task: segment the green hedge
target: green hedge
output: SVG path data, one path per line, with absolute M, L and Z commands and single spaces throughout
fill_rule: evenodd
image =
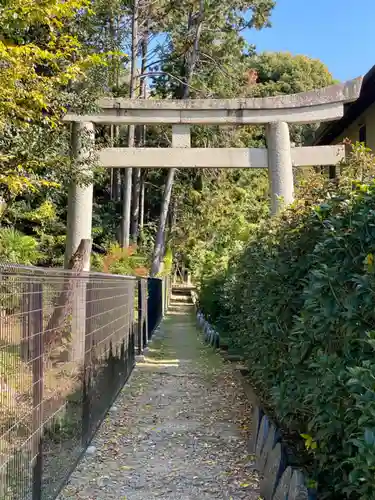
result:
M 279 422 L 284 428 L 304 435 L 306 446 L 312 458 L 310 478 L 317 481 L 321 498 L 375 499 L 375 269 L 374 265 L 375 243 L 375 183 L 342 190 L 340 196 L 329 195 L 325 202 L 315 205 L 304 202 L 297 203 L 280 218 L 266 222 L 256 233 L 241 256 L 231 263 L 227 271 L 202 285 L 199 304 L 220 331 L 231 338 L 232 344 L 241 347 L 246 358 L 252 380 L 261 398 L 271 407 Z

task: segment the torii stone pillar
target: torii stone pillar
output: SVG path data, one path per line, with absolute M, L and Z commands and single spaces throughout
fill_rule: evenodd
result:
M 290 140 L 289 127 L 286 122 L 274 122 L 268 124 L 266 131 L 268 154 L 268 166 L 271 201 L 271 215 L 277 214 L 283 207 L 292 203 L 294 198 L 293 165 L 292 166 L 291 145 Z
M 77 249 L 79 244 L 82 239 L 91 239 L 92 221 L 93 191 L 93 183 L 89 181 L 92 174 L 90 171 L 91 167 L 88 161 L 94 145 L 95 136 L 94 131 L 94 124 L 91 122 L 73 122 L 71 136 L 72 154 L 78 161 L 81 169 L 86 178 L 85 186 L 73 180 L 69 188 L 68 199 L 67 231 L 65 255 L 65 267 L 67 267 L 70 259 Z M 83 271 L 89 271 L 90 267 L 90 255 L 86 255 L 83 265 Z
M 78 160 L 78 165 L 85 177 L 85 183 L 81 184 L 73 179 L 69 188 L 68 199 L 67 231 L 65 257 L 65 267 L 67 267 L 70 259 L 76 251 L 82 239 L 91 240 L 92 222 L 93 190 L 92 174 L 90 162 L 90 156 L 93 149 L 95 137 L 93 122 L 73 122 L 71 137 L 72 154 L 73 158 Z M 86 279 L 75 280 L 73 291 L 71 331 L 72 341 L 71 360 L 79 363 L 83 363 L 85 352 L 86 318 Z M 83 271 L 90 271 L 90 252 L 84 255 L 83 266 Z

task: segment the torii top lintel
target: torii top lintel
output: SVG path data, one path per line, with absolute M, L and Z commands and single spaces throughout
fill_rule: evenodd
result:
M 342 117 L 344 104 L 356 100 L 360 94 L 363 78 L 361 77 L 352 80 L 312 91 L 289 95 L 280 95 L 271 97 L 255 98 L 218 99 L 160 100 L 151 99 L 145 100 L 138 100 L 118 98 L 101 98 L 98 103 L 101 112 L 91 115 L 77 115 L 69 113 L 64 117 L 64 121 L 89 122 L 111 124 L 191 124 L 217 124 L 226 125 L 265 124 L 280 121 L 291 123 L 309 123 L 335 120 Z

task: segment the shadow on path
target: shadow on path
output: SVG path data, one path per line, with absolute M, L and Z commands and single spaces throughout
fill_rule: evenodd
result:
M 150 345 L 143 362 L 138 363 L 133 375 L 107 416 L 92 444 L 95 449 L 91 448 L 77 468 L 59 499 L 112 500 L 210 500 L 214 499 L 235 500 L 241 499 L 254 500 L 258 498 L 258 478 L 252 467 L 252 460 L 246 449 L 247 428 L 243 425 L 249 423 L 249 410 L 246 399 L 239 384 L 233 376 L 231 367 L 209 347 L 203 345 L 192 314 L 187 311 L 170 313 L 164 320 L 159 332 Z

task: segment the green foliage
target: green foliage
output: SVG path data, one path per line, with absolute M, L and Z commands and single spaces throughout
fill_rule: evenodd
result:
M 69 0 L 62 3 L 56 0 L 38 2 L 18 1 L 5 3 L 0 10 L 2 35 L 0 49 L 3 56 L 2 76 L 5 83 L 0 113 L 0 162 L 1 222 L 3 226 L 13 226 L 16 230 L 28 235 L 22 243 L 35 241 L 40 252 L 37 257 L 19 256 L 17 250 L 19 242 L 9 241 L 9 247 L 2 250 L 11 260 L 18 259 L 44 265 L 62 266 L 66 228 L 66 198 L 68 185 L 74 177 L 85 183 L 70 155 L 70 127 L 60 121 L 67 108 L 78 111 L 90 110 L 97 96 L 103 93 L 103 76 L 106 70 L 106 50 L 96 51 L 83 36 L 84 28 L 75 29 L 83 19 L 88 23 L 92 13 L 93 3 L 77 0 Z
M 282 94 L 292 94 L 306 91 L 321 88 L 334 83 L 332 76 L 325 65 L 319 59 L 313 59 L 304 55 L 293 55 L 287 52 L 267 52 L 256 55 L 248 61 L 248 67 L 256 71 L 257 76 L 256 85 L 250 86 L 252 95 L 261 97 Z
M 270 26 L 270 17 L 275 4 L 275 0 L 237 0 L 229 2 L 218 0 L 205 0 L 203 7 L 203 21 L 200 32 L 199 43 L 196 65 L 190 88 L 190 97 L 227 97 L 240 94 L 244 78 L 245 63 L 248 56 L 254 54 L 254 47 L 248 44 L 242 34 L 247 29 L 261 29 Z M 184 67 L 190 56 L 196 33 L 196 24 L 200 7 L 196 0 L 189 0 L 182 3 L 175 2 L 167 4 L 165 15 L 161 21 L 162 32 L 166 33 L 166 44 L 157 48 L 162 64 L 155 83 L 155 93 L 164 98 L 173 96 L 178 98 L 181 94 L 181 84 L 186 76 Z
M 164 263 L 163 274 L 166 275 L 170 275 L 172 271 L 173 263 L 173 254 L 172 250 L 170 246 L 168 246 L 164 256 L 163 263 Z
M 375 414 L 374 393 L 375 367 L 374 358 L 375 336 L 374 329 L 375 269 L 374 265 L 375 243 L 375 160 L 358 144 L 347 166 L 342 167 L 341 181 L 338 187 L 332 185 L 319 174 L 307 179 L 300 189 L 299 200 L 279 217 L 261 225 L 252 235 L 244 252 L 230 263 L 228 270 L 204 282 L 200 296 L 201 306 L 217 327 L 232 339 L 232 344 L 242 349 L 246 357 L 252 380 L 264 402 L 274 413 L 283 427 L 303 435 L 311 460 L 310 477 L 318 482 L 321 498 L 373 499 L 375 492 L 374 418 Z M 361 182 L 351 180 L 361 160 L 367 167 L 360 169 Z
M 249 171 L 200 172 L 185 170 L 177 175 L 173 195 L 174 211 L 168 234 L 163 273 L 170 273 L 174 256 L 184 261 L 202 285 L 201 302 L 207 314 L 246 352 L 254 381 L 281 421 L 304 436 L 306 447 L 314 460 L 313 476 L 319 479 L 321 490 L 332 496 L 336 490 L 350 498 L 374 498 L 373 407 L 373 274 L 373 215 L 375 187 L 364 182 L 373 162 L 363 146 L 357 146 L 337 194 L 332 186 L 323 186 L 318 177 L 299 179 L 303 203 L 298 203 L 281 218 L 258 225 L 268 214 L 268 184 L 266 174 Z M 68 108 L 79 113 L 93 109 L 96 98 L 102 94 L 121 96 L 128 94 L 127 56 L 121 51 L 131 40 L 128 18 L 132 5 L 129 1 L 44 0 L 40 2 L 17 0 L 0 8 L 3 87 L 0 109 L 0 205 L 0 253 L 1 262 L 62 266 L 66 231 L 66 201 L 68 184 L 80 174 L 70 155 L 70 129 L 59 120 Z M 274 0 L 236 0 L 232 2 L 205 0 L 197 58 L 190 84 L 191 97 L 238 97 L 275 95 L 319 88 L 334 82 L 324 64 L 306 57 L 279 53 L 258 55 L 242 36 L 243 30 L 269 27 Z M 122 274 L 145 275 L 156 228 L 165 175 L 162 169 L 144 175 L 146 188 L 145 219 L 139 248 L 124 250 L 115 244 L 121 215 L 121 201 L 114 196 L 110 172 L 95 172 L 93 235 L 96 244 L 108 250 L 105 256 L 92 254 L 93 270 Z M 162 0 L 140 5 L 139 32 L 144 35 L 145 25 L 154 37 L 162 33 L 167 43 L 150 47 L 148 60 L 161 60 L 147 68 L 155 97 L 179 97 L 194 40 L 199 5 L 196 0 L 173 3 Z M 264 147 L 263 127 L 194 127 L 191 134 L 194 147 Z M 167 146 L 170 138 L 161 126 L 147 126 L 146 145 Z M 112 133 L 121 146 L 126 140 L 126 126 L 111 131 L 107 126 L 97 126 L 97 141 L 104 144 Z M 292 139 L 300 144 L 309 136 L 313 127 L 292 127 Z M 353 176 L 363 182 L 354 189 L 349 179 Z M 257 80 L 250 79 L 253 70 Z
M 146 267 L 146 260 L 143 255 L 136 252 L 136 247 L 122 248 L 117 244 L 111 244 L 106 255 L 105 256 L 102 261 L 102 266 L 99 270 L 105 273 L 127 275 L 139 275 L 141 276 L 149 274 Z M 95 263 L 99 266 L 100 259 L 96 258 Z
M 83 113 L 95 110 L 95 100 L 102 95 L 127 96 L 129 69 L 128 58 L 123 50 L 131 44 L 131 24 L 121 21 L 129 18 L 133 2 L 118 0 L 103 1 L 69 0 L 62 5 L 56 0 L 40 2 L 35 8 L 33 2 L 17 0 L 14 4 L 6 3 L 0 13 L 3 34 L 1 50 L 7 63 L 4 67 L 4 98 L 0 113 L 2 164 L 0 176 L 1 217 L 2 225 L 12 227 L 36 239 L 41 254 L 37 264 L 62 266 L 66 231 L 66 209 L 68 185 L 78 174 L 78 169 L 70 154 L 70 129 L 59 120 L 67 109 Z M 218 266 L 225 268 L 231 255 L 239 251 L 252 230 L 252 225 L 267 213 L 267 185 L 263 174 L 205 172 L 204 189 L 200 192 L 196 185 L 201 181 L 194 171 L 179 172 L 175 183 L 176 217 L 167 239 L 176 254 L 195 263 L 195 275 L 213 272 Z M 255 54 L 255 47 L 248 44 L 243 36 L 244 29 L 260 29 L 268 27 L 275 0 L 239 0 L 229 3 L 209 0 L 204 2 L 204 19 L 200 38 L 198 59 L 191 82 L 191 97 L 232 97 L 249 95 L 247 73 Z M 153 3 L 141 3 L 139 14 L 139 35 L 142 40 L 146 25 L 153 37 L 161 32 L 167 43 L 150 44 L 148 60 L 158 62 L 147 67 L 148 82 L 157 98 L 178 95 L 183 74 L 183 67 L 190 55 L 195 29 L 194 18 L 200 6 L 196 0 L 176 4 L 161 0 Z M 113 194 L 111 172 L 95 172 L 93 231 L 94 247 L 108 248 L 118 239 L 121 216 L 121 201 Z M 193 127 L 192 142 L 199 147 L 252 146 L 265 145 L 262 127 L 221 128 L 217 127 Z M 144 267 L 150 253 L 156 231 L 166 172 L 160 170 L 144 173 L 146 187 L 145 218 L 138 251 L 144 257 L 139 267 Z M 114 134 L 120 146 L 126 142 L 126 126 L 110 130 L 109 126 L 97 126 L 97 143 L 104 144 Z M 147 126 L 147 146 L 168 146 L 170 139 L 160 126 Z M 293 79 L 303 78 L 302 86 L 320 84 L 313 74 L 313 84 L 308 83 L 309 77 L 295 69 L 295 65 L 286 62 L 281 78 L 286 81 L 288 70 L 293 71 Z M 92 262 L 96 269 L 103 269 L 103 259 L 96 255 Z M 213 231 L 207 230 L 211 215 L 214 222 Z M 125 263 L 121 272 L 131 272 Z M 223 206 L 227 217 L 219 216 Z M 234 221 L 232 225 L 219 219 Z M 195 210 L 200 216 L 194 221 Z M 189 243 L 184 247 L 185 234 Z
M 184 208 L 180 216 L 174 235 L 174 249 L 181 256 L 193 274 L 196 282 L 206 278 L 213 273 L 217 273 L 218 269 L 225 269 L 231 256 L 242 249 L 256 223 L 268 214 L 268 184 L 267 177 L 264 173 L 252 172 L 225 172 L 218 172 L 210 178 L 202 179 L 200 184 L 183 195 L 182 191 L 181 197 L 184 201 Z M 176 192 L 184 190 L 184 185 L 176 186 Z
M 54 161 L 56 154 L 51 154 L 51 148 L 47 148 L 50 158 L 44 163 L 45 154 L 38 158 L 29 153 L 38 149 L 42 150 L 40 138 L 50 135 L 56 138 L 56 129 L 62 128 L 60 120 L 68 105 L 72 104 L 65 89 L 85 80 L 88 69 L 105 63 L 105 58 L 97 54 L 88 54 L 82 46 L 77 36 L 71 33 L 69 24 L 89 10 L 89 2 L 84 0 L 50 1 L 15 0 L 14 2 L 4 2 L 0 10 L 1 31 L 0 52 L 2 61 L 1 74 L 3 83 L 0 102 L 0 128 L 2 132 L 0 143 L 0 188 L 13 195 L 36 190 L 44 186 L 56 186 L 56 183 L 43 174 L 42 168 L 48 166 Z M 36 147 L 35 138 L 40 147 Z
M 11 228 L 0 228 L 0 258 L 2 263 L 10 263 L 30 265 L 35 265 L 40 257 L 37 241 L 33 237 L 24 235 L 18 231 Z
M 196 282 L 205 281 L 212 275 L 216 275 L 219 269 L 225 270 L 231 257 L 241 251 L 258 223 L 269 215 L 268 179 L 266 173 L 253 171 L 209 171 L 204 172 L 188 171 L 179 174 L 174 187 L 177 199 L 179 216 L 173 236 L 173 243 L 176 254 L 192 271 Z M 229 51 L 232 58 L 226 62 L 227 67 L 237 71 L 234 86 L 227 84 L 229 78 L 220 77 L 221 91 L 218 86 L 214 88 L 219 97 L 252 96 L 258 97 L 305 91 L 326 86 L 334 83 L 332 77 L 325 65 L 319 61 L 305 56 L 294 56 L 288 53 L 266 53 L 244 57 Z M 255 126 L 238 128 L 208 127 L 194 127 L 192 131 L 192 144 L 197 147 L 265 147 L 264 127 Z M 291 129 L 292 139 L 299 144 L 304 143 L 311 135 L 315 125 L 293 125 Z M 201 74 L 201 69 L 198 65 L 195 83 Z M 225 37 L 225 43 L 230 45 L 231 41 Z M 251 74 L 256 76 L 255 80 L 250 79 Z M 220 64 L 224 64 L 225 58 L 220 60 Z M 243 54 L 243 46 L 239 52 Z
M 256 54 L 251 58 L 247 62 L 248 73 L 250 81 L 245 90 L 247 96 L 256 97 L 261 97 L 274 96 L 282 94 L 292 94 L 308 91 L 325 87 L 334 84 L 333 78 L 327 67 L 319 60 L 303 55 L 293 55 L 288 52 L 265 52 L 260 54 Z M 299 146 L 311 140 L 313 132 L 317 129 L 317 124 L 306 124 L 304 125 L 291 125 L 290 130 L 291 140 Z

